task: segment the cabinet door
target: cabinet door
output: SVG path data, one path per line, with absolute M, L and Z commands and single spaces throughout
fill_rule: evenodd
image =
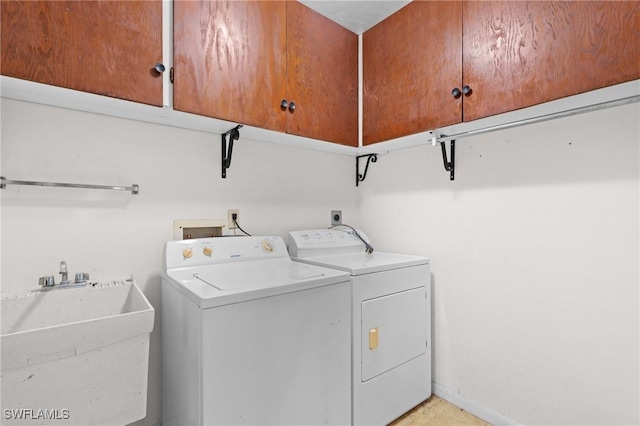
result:
M 174 1 L 174 108 L 178 110 L 284 132 L 286 128 L 287 113 L 280 109 L 280 101 L 286 97 L 286 3 L 278 1 L 202 1 Z
M 358 36 L 298 2 L 290 0 L 287 4 L 287 52 L 288 100 L 296 105 L 294 112 L 288 112 L 288 133 L 351 146 L 358 146 Z
M 155 64 L 162 61 L 162 1 L 56 1 L 1 1 L 1 74 L 7 76 L 154 105 L 162 106 L 162 77 L 154 68 Z
M 464 2 L 463 20 L 464 24 L 464 71 L 463 80 L 473 91 L 464 101 L 464 122 L 639 78 L 638 53 L 640 49 L 640 3 L 636 1 L 625 2 L 609 1 L 555 1 L 503 1 Z
M 461 87 L 462 73 L 462 6 L 460 2 L 413 1 L 385 20 L 363 34 L 363 141 L 365 145 L 417 133 L 460 122 L 462 115 L 462 100 L 452 97 L 452 89 Z

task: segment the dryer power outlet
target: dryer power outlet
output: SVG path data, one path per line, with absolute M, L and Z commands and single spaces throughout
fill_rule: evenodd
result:
M 342 224 L 342 211 L 340 210 L 332 210 L 331 213 L 331 225 L 333 226 Z

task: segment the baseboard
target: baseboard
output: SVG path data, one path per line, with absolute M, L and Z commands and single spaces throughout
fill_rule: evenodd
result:
M 520 423 L 508 418 L 501 414 L 496 412 L 485 406 L 474 401 L 458 392 L 453 391 L 434 381 L 432 385 L 433 394 L 449 402 L 483 420 L 495 426 L 520 426 Z

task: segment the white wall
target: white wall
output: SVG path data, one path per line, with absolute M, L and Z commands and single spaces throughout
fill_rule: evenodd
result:
M 226 219 L 228 208 L 240 208 L 242 228 L 255 235 L 285 235 L 289 230 L 329 226 L 331 209 L 342 209 L 346 221 L 357 218 L 357 194 L 354 182 L 355 164 L 352 157 L 317 152 L 241 139 L 235 143 L 232 163 L 225 181 L 220 176 L 220 136 L 216 135 L 10 100 L 1 99 L 1 174 L 8 179 L 119 185 L 140 184 L 140 195 L 117 191 L 12 186 L 0 191 L 2 260 L 1 291 L 3 295 L 36 288 L 38 276 L 57 274 L 60 260 L 67 260 L 71 273 L 86 271 L 95 279 L 119 277 L 132 274 L 157 311 L 151 346 L 148 415 L 144 425 L 160 422 L 160 273 L 162 268 L 164 243 L 173 238 L 173 219 L 214 218 Z
M 436 386 L 516 422 L 534 425 L 638 425 L 639 419 L 639 182 L 640 106 L 635 104 L 460 140 L 456 147 L 456 180 L 452 182 L 444 170 L 439 147 L 417 147 L 380 156 L 362 185 L 361 225 L 378 250 L 414 253 L 430 257 L 433 283 L 433 378 Z
M 328 225 L 330 209 L 343 209 L 345 222 L 364 228 L 378 250 L 424 254 L 432 259 L 434 377 L 435 383 L 508 418 L 526 424 L 639 424 L 639 183 L 640 107 L 636 104 L 458 141 L 456 181 L 450 182 L 442 164 L 439 148 L 417 147 L 380 156 L 359 188 L 353 185 L 354 158 L 244 140 L 237 142 L 227 180 L 220 179 L 220 141 L 215 135 L 2 99 L 1 174 L 9 179 L 42 180 L 105 184 L 140 184 L 141 192 L 137 197 L 125 192 L 12 186 L 0 191 L 2 236 L 2 295 L 34 287 L 38 276 L 57 273 L 58 261 L 66 259 L 72 272 L 86 270 L 96 279 L 133 274 L 153 305 L 159 308 L 163 242 L 172 239 L 172 220 L 178 218 L 225 218 L 227 208 L 240 208 L 243 228 L 253 233 L 285 235 L 288 230 Z M 160 419 L 160 355 L 159 310 L 152 343 L 148 425 Z

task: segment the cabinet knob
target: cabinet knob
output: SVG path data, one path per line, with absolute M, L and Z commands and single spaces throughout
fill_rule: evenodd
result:
M 154 67 L 154 70 L 159 73 L 163 73 L 166 69 L 164 65 L 161 63 L 156 63 Z
M 293 101 L 289 103 L 289 110 L 290 112 L 294 112 L 294 111 L 296 107 L 295 103 Z
M 284 111 L 285 108 L 286 110 L 289 105 L 286 99 L 282 99 L 280 106 Z
M 462 90 L 462 92 L 465 96 L 469 96 L 472 92 L 472 90 L 469 85 L 465 85 Z
M 455 99 L 459 98 L 461 96 L 461 92 L 459 88 L 455 87 L 451 92 L 451 93 Z

